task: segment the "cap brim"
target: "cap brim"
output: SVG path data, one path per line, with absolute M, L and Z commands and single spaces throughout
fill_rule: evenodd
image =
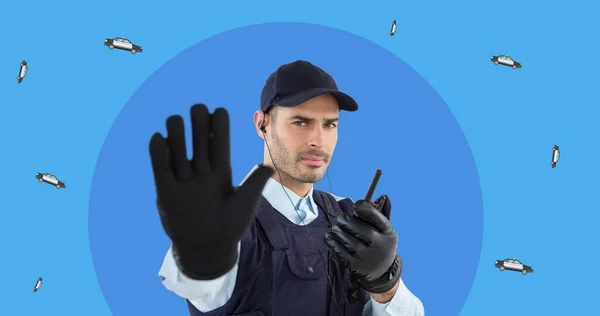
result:
M 348 95 L 342 92 L 336 90 L 326 89 L 312 89 L 305 91 L 289 96 L 275 103 L 274 105 L 284 107 L 293 107 L 305 102 L 315 97 L 326 94 L 330 94 L 334 96 L 337 101 L 339 105 L 340 110 L 348 111 L 352 112 L 358 110 L 358 105 L 354 99 Z

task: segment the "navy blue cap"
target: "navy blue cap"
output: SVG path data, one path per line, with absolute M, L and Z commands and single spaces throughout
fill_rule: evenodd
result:
M 320 68 L 306 61 L 300 60 L 280 66 L 267 80 L 261 94 L 261 110 L 266 111 L 272 106 L 293 107 L 298 105 L 320 95 L 329 94 L 333 95 L 338 102 L 340 110 L 351 111 L 356 111 L 358 108 L 356 101 L 348 95 L 338 90 L 337 86 L 332 76 Z

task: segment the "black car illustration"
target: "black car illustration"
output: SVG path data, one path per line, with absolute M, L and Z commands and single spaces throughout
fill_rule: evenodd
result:
M 23 60 L 20 65 L 19 73 L 17 77 L 17 82 L 20 84 L 25 76 L 26 76 L 28 68 L 26 60 Z
M 501 260 L 496 260 L 495 263 L 495 267 L 497 268 L 501 271 L 508 270 L 514 271 L 518 271 L 525 275 L 528 273 L 533 273 L 533 269 L 531 266 L 525 265 L 518 260 L 514 258 L 509 258 Z
M 133 55 L 134 54 L 138 52 L 142 53 L 143 49 L 142 47 L 133 43 L 127 39 L 123 37 L 115 37 L 117 38 L 109 39 L 111 38 L 106 38 L 104 44 L 106 47 L 107 45 L 110 50 L 112 50 L 116 48 L 122 50 L 130 51 Z
M 512 69 L 522 68 L 522 64 L 514 60 L 510 57 L 506 55 L 500 55 L 498 56 L 493 56 L 492 55 L 491 60 L 495 65 L 499 65 L 497 64 L 508 66 L 514 68 Z
M 36 177 L 39 181 L 40 182 L 44 182 L 50 184 L 54 186 L 58 189 L 65 189 L 66 185 L 55 176 L 49 173 L 38 173 L 37 172 Z
M 554 145 L 552 153 L 551 166 L 553 168 L 555 168 L 557 164 L 557 163 L 560 159 L 560 150 L 558 145 Z

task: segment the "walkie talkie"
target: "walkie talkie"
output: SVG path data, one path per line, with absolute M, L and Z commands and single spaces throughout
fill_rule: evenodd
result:
M 360 301 L 360 286 L 358 283 L 356 274 L 351 270 L 350 280 L 351 282 L 351 286 L 348 292 L 348 298 L 351 303 L 356 303 Z M 379 169 L 377 169 L 373 179 L 368 189 L 364 199 L 366 201 L 372 205 L 375 203 L 371 200 L 375 191 L 377 185 L 382 174 L 382 171 Z
M 365 201 L 372 203 L 372 201 L 371 200 L 377 185 L 382 174 L 382 172 L 379 168 L 376 172 L 374 177 L 369 187 L 365 197 Z

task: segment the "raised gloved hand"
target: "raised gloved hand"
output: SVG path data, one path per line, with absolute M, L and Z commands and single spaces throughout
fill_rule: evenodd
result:
M 372 203 L 362 200 L 355 203 L 356 216 L 352 216 L 345 213 L 338 216 L 336 225 L 333 226 L 330 232 L 326 233 L 325 242 L 335 253 L 348 263 L 352 272 L 356 274 L 359 283 L 362 288 L 371 293 L 384 293 L 392 289 L 399 279 L 402 268 L 401 260 L 397 253 L 398 237 L 389 220 L 391 212 L 391 203 L 385 194 Z
M 236 190 L 232 185 L 232 174 L 230 162 L 229 117 L 225 109 L 217 109 L 211 116 L 206 106 L 199 104 L 191 107 L 191 120 L 193 140 L 193 158 L 190 162 L 187 158 L 183 118 L 178 115 L 169 117 L 166 123 L 168 139 L 155 132 L 150 142 L 150 153 L 156 188 L 158 209 L 163 227 L 172 241 L 172 250 L 180 270 L 188 277 L 199 280 L 213 279 L 225 274 L 233 267 L 237 259 L 237 244 L 242 239 L 255 215 L 256 205 L 266 182 L 273 172 L 269 167 L 261 166 Z

